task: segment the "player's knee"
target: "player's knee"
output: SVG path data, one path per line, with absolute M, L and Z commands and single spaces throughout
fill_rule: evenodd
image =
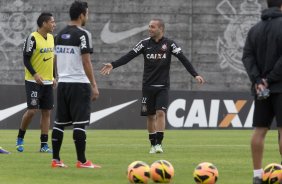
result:
M 165 117 L 165 111 L 161 110 L 157 110 L 156 113 L 157 118 Z
M 60 125 L 55 124 L 54 128 L 53 126 L 52 136 L 52 140 L 57 140 L 60 139 L 58 140 L 62 139 L 64 131 L 64 127 Z
M 86 134 L 85 129 L 79 128 L 74 128 L 73 133 L 73 140 L 78 142 L 82 142 L 86 140 Z
M 33 117 L 36 113 L 38 110 L 39 109 L 28 109 L 25 114 L 25 116 L 29 117 Z

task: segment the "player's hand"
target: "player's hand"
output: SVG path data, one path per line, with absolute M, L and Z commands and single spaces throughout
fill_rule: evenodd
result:
M 91 99 L 93 101 L 97 100 L 99 96 L 99 91 L 97 87 L 97 85 L 93 86 L 91 86 L 92 90 L 92 94 Z
M 267 79 L 263 78 L 262 81 L 265 87 L 266 88 L 270 87 L 269 86 Z
M 57 86 L 57 80 L 55 79 L 54 78 L 52 86 L 54 90 Z
M 198 76 L 195 77 L 195 79 L 196 79 L 198 83 L 203 84 L 205 83 L 205 81 L 203 77 L 198 75 Z
M 255 84 L 256 93 L 258 94 L 266 88 L 264 84 Z
M 104 65 L 100 71 L 101 74 L 104 75 L 109 75 L 110 73 L 113 68 L 112 64 L 110 63 L 106 63 L 102 64 Z
M 43 79 L 40 75 L 36 73 L 36 74 L 33 75 L 34 78 L 37 84 L 41 85 L 45 85 L 43 83 Z

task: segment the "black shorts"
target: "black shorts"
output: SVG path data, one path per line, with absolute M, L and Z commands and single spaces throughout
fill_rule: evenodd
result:
M 142 92 L 141 109 L 141 116 L 145 116 L 152 115 L 156 114 L 156 110 L 162 110 L 166 112 L 168 105 L 168 88 L 154 87 L 151 87 L 147 88 L 143 88 Z
M 27 108 L 30 109 L 44 109 L 49 110 L 53 108 L 54 106 L 54 98 L 53 89 L 52 85 L 40 85 L 34 82 L 26 81 L 25 80 L 25 84 L 27 103 Z
M 281 111 L 282 107 L 282 94 L 280 93 L 273 93 L 275 94 L 271 94 L 268 98 L 263 100 L 259 100 L 255 99 L 255 104 L 253 120 L 253 127 L 265 127 L 270 128 L 272 122 L 274 117 L 276 118 L 277 123 L 277 127 L 282 127 L 282 115 Z
M 86 83 L 64 83 L 60 82 L 58 85 L 57 94 L 57 100 L 56 117 L 55 124 L 65 126 L 77 124 L 78 125 L 89 125 L 90 120 L 91 106 L 91 88 L 90 84 Z

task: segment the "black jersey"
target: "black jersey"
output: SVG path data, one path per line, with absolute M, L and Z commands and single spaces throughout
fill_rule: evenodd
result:
M 59 77 L 59 82 L 68 82 L 75 83 L 73 82 L 82 83 L 90 83 L 88 78 L 86 75 L 83 67 L 81 54 L 89 53 L 93 53 L 92 38 L 91 33 L 84 29 L 80 27 L 73 25 L 69 25 L 59 32 L 59 33 L 55 38 L 55 51 L 57 58 L 57 69 Z
M 111 63 L 114 68 L 118 67 L 127 63 L 134 58 L 143 53 L 144 61 L 143 86 L 144 87 L 154 86 L 159 87 L 169 87 L 170 83 L 169 70 L 170 70 L 171 58 L 172 55 L 176 56 L 182 63 L 185 67 L 188 72 L 194 77 L 198 75 L 197 73 L 189 61 L 184 55 L 180 47 L 178 47 L 176 43 L 172 40 L 165 37 L 163 37 L 159 42 L 155 42 L 152 38 L 148 38 L 140 41 L 131 51 L 116 61 Z

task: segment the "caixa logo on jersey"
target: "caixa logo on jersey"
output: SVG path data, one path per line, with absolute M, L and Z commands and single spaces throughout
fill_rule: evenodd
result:
M 253 113 L 254 107 L 252 99 L 245 98 L 239 99 L 229 99 L 231 98 L 221 99 L 212 98 L 210 99 L 192 99 L 178 98 L 171 101 L 167 111 L 167 117 L 168 125 L 172 128 L 251 128 L 252 126 Z

